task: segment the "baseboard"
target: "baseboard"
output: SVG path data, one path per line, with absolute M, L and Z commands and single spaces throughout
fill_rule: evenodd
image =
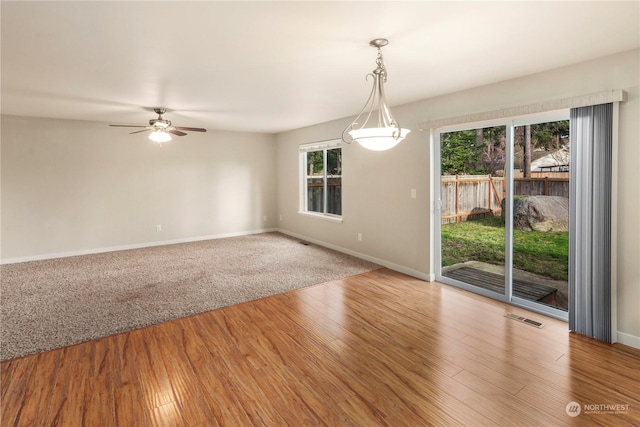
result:
M 617 342 L 625 345 L 639 349 L 640 349 L 640 337 L 618 331 L 617 334 Z
M 427 274 L 410 268 L 381 259 L 347 249 L 322 241 L 299 234 L 288 231 L 289 230 L 278 229 L 277 231 L 295 238 L 310 242 L 318 245 L 368 261 L 381 265 L 395 271 L 426 281 L 431 282 L 435 280 L 435 275 L 431 274 Z
M 202 236 L 142 243 L 107 247 L 57 253 L 52 253 L 23 257 L 9 258 L 0 260 L 0 264 L 11 264 L 25 262 L 85 255 L 141 248 L 167 245 L 217 239 L 278 231 L 275 227 L 269 229 L 265 229 L 245 231 Z

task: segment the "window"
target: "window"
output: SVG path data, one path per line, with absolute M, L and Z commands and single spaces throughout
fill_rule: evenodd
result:
M 301 190 L 300 211 L 304 213 L 318 214 L 333 217 L 340 217 L 342 213 L 342 151 L 339 140 L 325 142 L 300 145 Z

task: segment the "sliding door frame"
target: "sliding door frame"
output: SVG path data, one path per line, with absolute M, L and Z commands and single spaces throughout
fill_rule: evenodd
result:
M 505 118 L 497 120 L 468 123 L 437 128 L 433 130 L 434 168 L 434 191 L 435 209 L 433 225 L 435 252 L 435 266 L 436 280 L 466 290 L 558 319 L 568 321 L 568 312 L 557 308 L 522 298 L 513 295 L 513 204 L 514 129 L 520 126 L 564 120 L 569 120 L 569 109 L 553 111 L 523 116 Z M 491 127 L 505 126 L 506 130 L 505 202 L 505 258 L 504 262 L 505 292 L 501 294 L 459 281 L 442 275 L 442 243 L 441 239 L 442 225 L 440 220 L 442 207 L 441 194 L 441 134 L 451 132 Z

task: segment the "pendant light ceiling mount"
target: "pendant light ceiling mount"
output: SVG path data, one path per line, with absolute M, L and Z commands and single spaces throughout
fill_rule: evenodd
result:
M 365 78 L 373 77 L 373 87 L 366 103 L 355 119 L 342 133 L 342 140 L 347 143 L 356 141 L 365 148 L 376 151 L 382 151 L 392 148 L 404 139 L 410 130 L 401 128 L 388 107 L 384 91 L 384 84 L 387 80 L 387 72 L 385 67 L 381 49 L 389 43 L 387 39 L 379 38 L 370 41 L 369 45 L 378 49 L 376 61 L 377 67 L 370 73 Z
M 388 40 L 383 38 L 378 38 L 380 39 L 375 39 L 371 41 L 370 41 L 369 45 L 373 47 L 380 48 L 385 46 L 388 45 L 389 41 Z

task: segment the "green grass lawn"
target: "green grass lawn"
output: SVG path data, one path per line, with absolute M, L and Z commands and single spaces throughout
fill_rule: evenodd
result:
M 454 224 L 446 224 L 442 226 L 442 265 L 447 266 L 467 261 L 475 260 L 498 265 L 504 265 L 505 228 L 500 217 L 487 217 L 479 220 L 469 221 Z M 514 268 L 549 277 L 558 280 L 568 280 L 568 232 L 543 232 L 531 231 L 527 232 L 514 230 Z

